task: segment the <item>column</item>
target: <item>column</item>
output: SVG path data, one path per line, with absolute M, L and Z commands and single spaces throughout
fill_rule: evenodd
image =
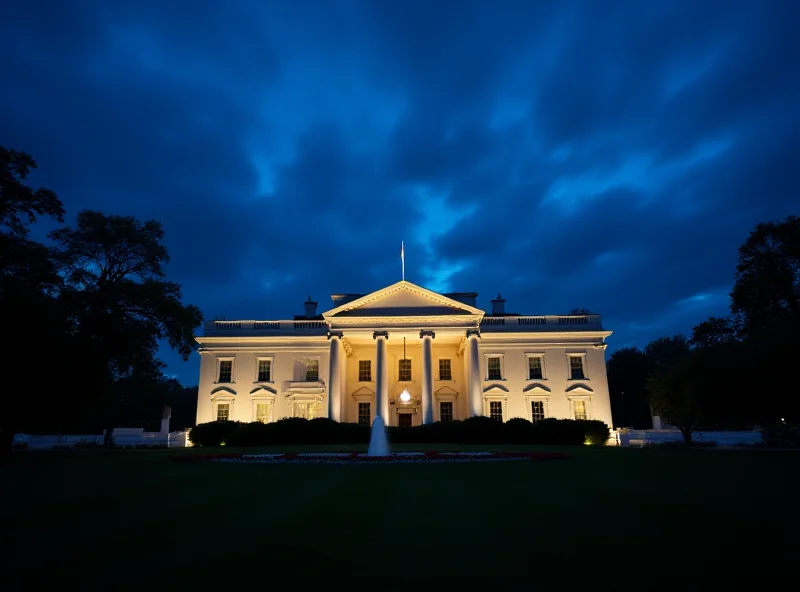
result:
M 385 425 L 389 425 L 388 375 L 387 360 L 387 347 L 388 331 L 375 331 L 372 336 L 376 341 L 376 417 L 379 416 L 383 419 Z
M 432 339 L 435 338 L 435 332 L 427 330 L 423 330 L 419 332 L 422 340 L 423 366 L 422 397 L 422 423 L 425 424 L 433 423 L 434 419 L 433 404 L 433 383 L 432 360 Z
M 328 379 L 328 418 L 332 419 L 337 422 L 341 421 L 342 404 L 341 399 L 341 369 L 340 362 L 342 346 L 341 342 L 342 332 L 328 332 L 328 338 L 330 342 L 329 368 Z
M 467 347 L 469 354 L 469 382 L 468 386 L 469 398 L 469 411 L 470 417 L 475 416 L 480 416 L 484 414 L 482 395 L 482 386 L 479 351 L 478 350 L 478 340 L 480 336 L 479 330 L 475 329 L 471 329 L 467 331 Z

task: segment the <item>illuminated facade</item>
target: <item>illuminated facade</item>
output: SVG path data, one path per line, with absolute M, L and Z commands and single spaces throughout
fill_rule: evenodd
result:
M 534 421 L 546 417 L 599 419 L 612 426 L 605 362 L 605 339 L 612 333 L 603 329 L 599 315 L 524 316 L 505 312 L 502 298 L 493 299 L 491 314 L 476 307 L 476 293 L 438 294 L 404 280 L 370 294 L 333 294 L 333 308 L 319 315 L 311 298 L 305 304 L 305 314 L 290 320 L 206 321 L 200 343 L 201 363 L 197 412 L 197 424 L 222 419 L 269 422 L 288 417 L 329 417 L 338 421 L 370 424 L 379 413 L 388 425 L 412 425 L 486 415 L 503 421 L 517 416 Z

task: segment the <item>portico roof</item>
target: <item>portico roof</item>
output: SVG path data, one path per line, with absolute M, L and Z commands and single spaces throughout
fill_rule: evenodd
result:
M 385 317 L 468 316 L 472 315 L 483 316 L 485 311 L 404 280 L 351 301 L 349 301 L 322 314 L 326 320 L 341 318 L 364 317 Z

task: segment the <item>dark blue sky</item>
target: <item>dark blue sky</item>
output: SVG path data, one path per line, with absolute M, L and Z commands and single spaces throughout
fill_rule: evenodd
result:
M 163 221 L 171 259 L 167 275 L 184 286 L 185 300 L 199 306 L 207 318 L 291 318 L 309 293 L 327 309 L 331 292 L 367 292 L 400 280 L 399 244 L 405 239 L 407 279 L 435 290 L 478 291 L 482 308 L 500 290 L 515 313 L 552 314 L 583 306 L 604 315 L 612 349 L 686 331 L 706 317 L 726 313 L 738 246 L 757 222 L 798 214 L 800 164 L 800 2 L 633 1 L 483 2 L 408 1 L 162 2 L 8 0 L 0 5 L 0 144 L 32 153 L 41 168 L 32 180 L 58 192 L 71 221 L 83 207 Z M 168 353 L 169 372 L 195 384 L 198 359 L 184 365 Z

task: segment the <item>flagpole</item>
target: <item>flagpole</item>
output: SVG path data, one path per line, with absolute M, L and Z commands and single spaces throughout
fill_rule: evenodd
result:
M 402 240 L 401 243 L 401 257 L 402 277 L 403 282 L 404 280 L 404 244 Z

